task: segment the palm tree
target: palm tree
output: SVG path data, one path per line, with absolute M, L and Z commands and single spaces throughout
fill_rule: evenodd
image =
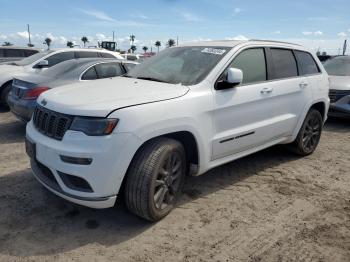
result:
M 131 35 L 130 38 L 131 46 L 135 45 L 134 44 L 135 39 L 135 35 Z
M 167 46 L 170 47 L 174 46 L 175 44 L 175 40 L 173 39 L 169 39 L 167 42 Z
M 5 42 L 4 41 L 3 46 L 11 46 L 14 45 L 10 42 Z
M 134 45 L 132 45 L 130 49 L 132 50 L 132 54 L 133 53 L 137 50 L 137 47 Z
M 143 48 L 142 48 L 145 53 L 147 52 L 148 48 L 147 46 L 143 46 Z
M 44 41 L 44 44 L 48 45 L 47 46 L 47 50 L 49 50 L 51 45 L 52 41 L 50 38 L 46 38 Z
M 159 40 L 155 42 L 155 45 L 158 49 L 158 53 L 159 51 L 159 49 L 161 45 L 161 42 Z
M 67 41 L 67 44 L 66 42 L 67 47 L 72 48 L 74 47 L 74 43 L 71 41 Z
M 83 42 L 85 48 L 86 44 L 86 43 L 90 42 L 89 41 L 87 37 L 85 36 L 84 35 L 81 39 L 82 43 Z

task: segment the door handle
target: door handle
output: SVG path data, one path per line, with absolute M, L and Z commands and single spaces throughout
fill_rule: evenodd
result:
M 274 88 L 268 87 L 263 88 L 260 92 L 262 93 L 260 94 L 267 94 L 272 93 L 273 89 Z
M 303 89 L 307 87 L 308 85 L 309 84 L 305 82 L 301 82 L 299 85 L 301 89 Z

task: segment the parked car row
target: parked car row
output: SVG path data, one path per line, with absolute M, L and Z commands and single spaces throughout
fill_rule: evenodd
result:
M 300 45 L 282 42 L 250 40 L 246 41 L 217 41 L 199 42 L 168 48 L 136 66 L 133 62 L 104 60 L 98 62 L 91 59 L 62 62 L 38 75 L 16 76 L 13 82 L 13 88 L 8 100 L 12 110 L 19 118 L 31 121 L 27 124 L 25 145 L 34 175 L 41 184 L 60 197 L 75 203 L 94 208 L 106 208 L 114 206 L 117 199 L 123 192 L 127 208 L 133 213 L 150 221 L 160 220 L 173 209 L 180 195 L 186 175 L 200 175 L 215 167 L 277 144 L 284 144 L 294 152 L 302 156 L 307 156 L 315 151 L 319 142 L 330 104 L 329 91 L 329 76 L 318 58 Z M 25 101 L 28 96 L 37 99 L 37 104 Z M 39 64 L 51 65 L 37 60 L 31 66 Z M 120 77 L 109 78 L 120 71 Z M 329 63 L 326 68 L 338 68 Z M 28 109 L 25 114 L 21 107 Z
M 65 61 L 74 59 L 83 58 L 111 58 L 123 60 L 119 53 L 109 51 L 102 49 L 75 49 L 67 48 L 69 49 L 49 50 L 51 51 L 40 52 L 19 61 L 11 62 L 1 65 L 0 82 L 0 102 L 4 105 L 2 106 L 8 107 L 8 100 L 7 102 L 8 95 L 12 87 L 12 81 L 15 77 L 30 73 L 39 73 L 44 70 Z

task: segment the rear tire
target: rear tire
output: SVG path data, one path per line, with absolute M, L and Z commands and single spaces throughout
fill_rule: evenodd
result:
M 2 90 L 1 95 L 1 102 L 2 106 L 6 109 L 9 109 L 8 100 L 8 96 L 11 90 L 12 85 L 13 84 L 9 83 L 5 85 Z
M 312 154 L 316 149 L 320 139 L 322 131 L 323 125 L 323 121 L 321 113 L 317 110 L 311 109 L 308 113 L 305 119 L 296 139 L 293 143 L 289 145 L 290 149 L 295 153 L 302 156 L 306 156 Z
M 186 172 L 186 157 L 184 148 L 182 144 L 175 140 L 167 138 L 157 138 L 146 143 L 137 153 L 132 161 L 127 174 L 125 188 L 125 199 L 126 205 L 131 212 L 150 221 L 157 221 L 168 215 L 175 205 L 181 192 Z

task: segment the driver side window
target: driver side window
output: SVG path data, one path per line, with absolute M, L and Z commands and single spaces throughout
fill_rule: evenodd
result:
M 243 80 L 242 84 L 248 84 L 265 81 L 267 80 L 267 72 L 266 65 L 265 52 L 263 48 L 252 48 L 243 51 L 234 59 L 230 66 L 232 68 L 236 68 L 242 70 L 243 74 Z

